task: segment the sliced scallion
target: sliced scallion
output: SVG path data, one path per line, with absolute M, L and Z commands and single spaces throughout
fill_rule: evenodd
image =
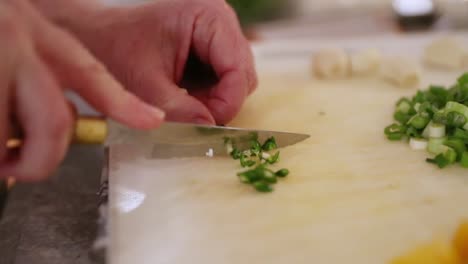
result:
M 447 147 L 444 144 L 447 138 L 443 137 L 445 138 L 430 138 L 428 144 L 427 150 L 428 152 L 436 155 L 441 153 L 445 151 Z
M 431 123 L 431 124 L 429 127 L 429 137 L 432 138 L 440 138 L 445 137 L 446 133 L 446 126 L 441 124 L 435 123 Z
M 444 143 L 444 145 L 449 147 L 456 151 L 458 157 L 461 158 L 462 154 L 467 151 L 464 140 L 453 138 L 451 139 L 447 139 Z
M 397 111 L 406 114 L 408 114 L 412 107 L 411 101 L 410 100 L 406 98 L 403 98 L 399 100 L 396 107 Z
M 462 167 L 467 168 L 468 168 L 468 152 L 465 151 L 462 155 L 460 159 L 460 163 Z
M 411 138 L 409 144 L 411 148 L 411 149 L 416 150 L 425 150 L 427 149 L 428 141 L 425 139 L 415 138 Z
M 431 159 L 427 159 L 425 160 L 429 163 L 436 164 L 439 168 L 443 168 L 449 165 L 450 163 L 444 156 L 443 154 L 438 154 L 435 158 Z
M 417 129 L 422 129 L 426 127 L 426 126 L 430 121 L 431 120 L 427 117 L 423 117 L 422 115 L 418 114 L 419 115 L 414 115 L 408 122 L 408 124 L 412 126 Z
M 254 182 L 253 185 L 256 190 L 260 192 L 264 192 L 265 193 L 274 191 L 273 190 L 273 189 L 269 183 L 265 181 L 256 181 L 258 182 Z
M 282 178 L 286 177 L 289 173 L 289 170 L 287 169 L 281 169 L 279 170 L 274 174 L 278 177 Z

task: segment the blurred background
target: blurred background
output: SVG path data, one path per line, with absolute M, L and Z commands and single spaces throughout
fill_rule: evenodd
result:
M 324 36 L 366 35 L 387 32 L 402 32 L 418 30 L 448 30 L 455 29 L 459 30 L 468 27 L 468 1 L 464 0 L 227 0 L 234 8 L 248 37 L 252 39 L 277 38 L 294 38 Z M 123 4 L 148 1 L 149 0 L 104 0 L 110 3 Z

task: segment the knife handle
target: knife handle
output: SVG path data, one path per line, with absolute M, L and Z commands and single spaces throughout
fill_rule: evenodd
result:
M 72 138 L 72 142 L 78 144 L 103 144 L 106 140 L 108 133 L 108 125 L 105 119 L 100 117 L 88 117 L 82 116 L 76 120 Z
M 72 144 L 89 144 L 96 145 L 103 144 L 107 138 L 108 132 L 108 126 L 106 121 L 104 118 L 91 116 L 79 116 L 75 121 L 74 128 L 72 132 L 71 141 Z M 13 129 L 13 135 L 7 142 L 7 148 L 11 149 L 20 147 L 22 143 L 23 136 L 19 129 Z

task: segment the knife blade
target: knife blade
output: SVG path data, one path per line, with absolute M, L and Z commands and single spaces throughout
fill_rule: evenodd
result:
M 131 145 L 139 147 L 144 152 L 149 153 L 149 158 L 168 158 L 205 156 L 207 152 L 211 150 L 216 156 L 228 156 L 229 154 L 226 150 L 225 140 L 228 139 L 235 143 L 237 147 L 242 149 L 250 147 L 251 140 L 255 138 L 262 142 L 273 136 L 279 148 L 293 145 L 310 137 L 309 135 L 305 134 L 277 131 L 256 130 L 233 127 L 215 126 L 200 125 L 172 122 L 164 122 L 158 129 L 147 131 L 133 130 L 116 123 L 110 123 L 110 132 L 106 138 L 105 145 Z
M 279 148 L 295 144 L 309 138 L 309 135 L 305 134 L 278 131 L 256 130 L 232 127 L 202 125 L 173 122 L 164 122 L 159 128 L 152 130 L 138 130 L 132 129 L 118 123 L 98 117 L 87 117 L 83 116 L 77 118 L 74 129 L 72 139 L 72 143 L 83 144 L 102 144 L 106 146 L 119 145 L 132 146 L 132 149 L 139 149 L 146 153 L 150 152 L 149 158 L 165 158 L 205 156 L 206 153 L 211 150 L 217 155 L 229 155 L 226 150 L 225 139 L 231 139 L 239 149 L 249 148 L 251 140 L 255 138 L 262 142 L 273 136 Z M 9 140 L 9 147 L 21 147 L 21 142 L 18 138 Z

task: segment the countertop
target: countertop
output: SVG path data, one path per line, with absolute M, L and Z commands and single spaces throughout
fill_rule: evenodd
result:
M 58 263 L 63 264 L 72 263 L 80 264 L 99 263 L 89 252 L 97 233 L 98 200 L 97 191 L 99 190 L 101 170 L 103 161 L 103 148 L 88 146 L 74 146 L 70 150 L 64 162 L 49 181 L 37 184 L 18 184 L 10 194 L 3 218 L 0 223 L 0 264 L 51 264 Z

